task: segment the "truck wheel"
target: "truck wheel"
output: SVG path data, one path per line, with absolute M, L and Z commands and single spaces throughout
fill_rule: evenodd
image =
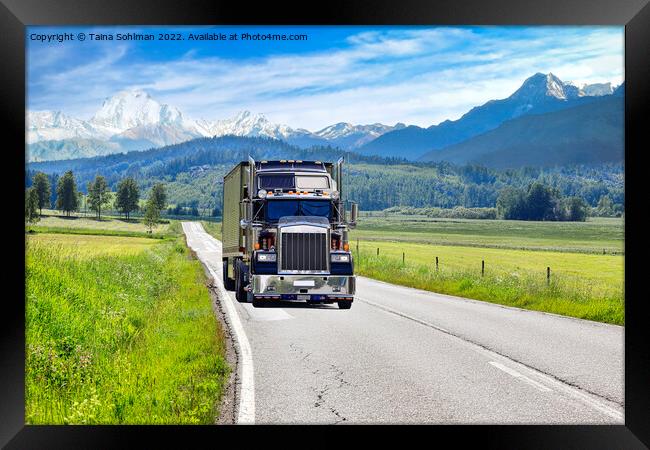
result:
M 226 258 L 223 262 L 223 281 L 224 287 L 226 290 L 233 291 L 235 288 L 235 280 L 229 278 L 228 275 L 228 259 Z
M 246 285 L 248 277 L 248 269 L 246 265 L 241 261 L 237 261 L 235 275 L 236 279 L 235 284 L 235 293 L 236 299 L 240 302 L 247 302 L 247 292 L 244 288 Z
M 340 309 L 350 309 L 352 305 L 352 301 L 339 301 L 340 302 L 337 302 L 339 310 Z
M 253 302 L 252 302 L 254 307 L 263 307 L 266 305 L 266 301 L 265 301 L 261 299 L 253 298 Z

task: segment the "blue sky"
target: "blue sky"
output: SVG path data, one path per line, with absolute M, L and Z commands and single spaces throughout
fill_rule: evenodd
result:
M 57 110 L 82 119 L 89 119 L 105 99 L 123 89 L 142 88 L 159 101 L 178 107 L 189 118 L 224 119 L 244 110 L 265 114 L 271 121 L 314 130 L 337 122 L 393 124 L 397 122 L 425 126 L 460 117 L 472 107 L 492 99 L 505 98 L 520 86 L 524 79 L 537 72 L 553 73 L 563 80 L 579 84 L 610 81 L 616 86 L 624 80 L 624 27 L 342 27 L 336 26 L 194 27 L 28 27 L 27 32 L 27 105 L 29 110 Z M 40 42 L 29 39 L 34 34 L 66 33 L 182 33 L 262 33 L 307 34 L 307 41 L 96 41 Z

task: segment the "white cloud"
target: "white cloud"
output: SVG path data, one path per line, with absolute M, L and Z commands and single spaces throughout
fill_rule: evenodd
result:
M 427 127 L 446 119 L 455 119 L 474 106 L 496 98 L 504 98 L 517 89 L 524 79 L 536 72 L 552 72 L 561 78 L 579 84 L 608 81 L 618 84 L 623 80 L 623 28 L 540 27 L 483 30 L 445 27 L 431 29 L 419 28 L 397 30 L 381 28 L 352 35 L 347 39 L 348 47 L 297 54 L 275 54 L 264 57 L 232 58 L 205 56 L 191 51 L 174 60 L 162 61 L 127 60 L 129 47 L 112 46 L 92 59 L 57 73 L 31 74 L 29 105 L 36 109 L 58 109 L 77 117 L 88 117 L 100 106 L 102 99 L 124 88 L 137 87 L 149 90 L 154 97 L 178 107 L 189 117 L 224 118 L 244 109 L 267 114 L 271 120 L 313 130 L 341 121 L 357 123 L 381 122 L 391 124 L 398 121 Z

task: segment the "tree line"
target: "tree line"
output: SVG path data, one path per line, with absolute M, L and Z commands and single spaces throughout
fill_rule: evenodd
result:
M 255 160 L 272 159 L 291 159 L 335 161 L 341 156 L 346 157 L 345 174 L 345 197 L 359 203 L 364 210 L 381 210 L 395 206 L 409 206 L 417 208 L 495 208 L 500 191 L 507 186 L 525 190 L 532 182 L 539 182 L 557 189 L 563 197 L 580 197 L 599 213 L 621 215 L 624 208 L 624 171 L 622 163 L 606 163 L 595 165 L 579 165 L 560 167 L 527 167 L 515 169 L 495 169 L 473 164 L 460 166 L 447 162 L 414 162 L 401 159 L 362 155 L 330 147 L 314 146 L 308 149 L 301 149 L 281 141 L 268 138 L 250 138 L 225 136 L 217 138 L 202 138 L 158 149 L 74 160 L 29 163 L 28 172 L 38 170 L 54 176 L 72 169 L 84 186 L 100 171 L 112 189 L 125 177 L 133 177 L 143 189 L 165 180 L 171 204 L 180 205 L 177 212 L 220 211 L 222 207 L 221 178 L 239 161 L 246 160 L 250 154 Z M 602 200 L 604 208 L 596 208 Z
M 530 184 L 527 189 L 522 189 L 508 186 L 500 191 L 496 204 L 497 217 L 503 219 L 545 221 L 585 221 L 589 212 L 587 203 L 582 198 L 574 196 L 568 197 L 563 197 L 557 188 L 553 188 L 538 182 Z
M 44 172 L 36 172 L 31 179 L 31 186 L 26 189 L 25 200 L 25 219 L 28 224 L 33 224 L 39 221 L 42 214 L 42 209 L 50 207 L 60 211 L 68 217 L 73 213 L 80 210 L 82 194 L 79 190 L 73 173 L 70 169 L 60 177 L 56 178 L 56 199 L 52 202 L 52 186 L 51 179 Z M 101 220 L 103 212 L 110 204 L 129 221 L 133 212 L 140 210 L 140 187 L 133 177 L 125 177 L 117 183 L 116 191 L 112 193 L 104 176 L 96 175 L 94 179 L 87 183 L 87 190 L 86 203 L 88 208 L 95 213 L 95 219 Z M 144 222 L 150 233 L 159 222 L 161 217 L 161 212 L 167 207 L 167 192 L 164 184 L 159 182 L 152 185 L 144 207 Z

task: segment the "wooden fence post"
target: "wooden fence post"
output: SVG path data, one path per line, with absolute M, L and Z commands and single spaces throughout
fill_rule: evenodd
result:
M 357 237 L 356 248 L 357 258 L 359 255 L 359 240 Z
M 403 252 L 403 257 L 402 259 L 404 260 L 402 262 L 404 266 L 405 264 L 405 252 Z
M 379 256 L 379 248 L 377 248 L 377 256 Z
M 436 270 L 437 272 L 439 267 L 438 256 L 436 256 L 436 257 Z
M 547 267 L 547 285 L 550 285 L 550 276 L 551 272 L 550 267 Z
M 482 277 L 484 276 L 485 262 L 483 259 L 482 261 L 481 275 Z

